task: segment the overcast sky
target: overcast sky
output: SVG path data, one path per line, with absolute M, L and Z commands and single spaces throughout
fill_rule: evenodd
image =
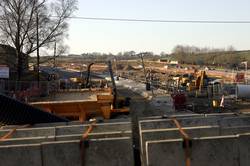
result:
M 239 50 L 250 49 L 250 24 L 200 24 L 178 23 L 161 23 L 139 22 L 122 22 L 72 19 L 70 22 L 69 37 L 66 43 L 70 46 L 70 53 L 80 54 L 86 52 L 97 52 L 114 53 L 132 50 L 137 52 L 148 51 L 152 51 L 156 53 L 165 52 L 171 52 L 174 46 L 178 44 L 187 45 L 193 45 L 201 47 L 222 48 L 232 45 Z M 79 10 L 74 14 L 75 16 L 90 17 L 126 18 L 135 19 L 152 19 L 175 20 L 199 20 L 250 21 L 250 1 L 248 0 L 162 0 L 79 0 Z

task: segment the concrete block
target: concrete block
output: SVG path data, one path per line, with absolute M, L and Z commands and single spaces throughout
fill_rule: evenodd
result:
M 84 124 L 86 125 L 73 125 L 65 126 L 49 127 L 29 128 L 17 129 L 13 134 L 11 137 L 12 138 L 17 138 L 34 137 L 51 136 L 62 135 L 66 135 L 81 134 L 86 131 L 89 126 L 89 125 Z M 131 130 L 131 123 L 129 122 L 117 122 L 113 123 L 101 123 L 96 125 L 93 130 L 92 133 L 114 132 L 126 132 Z M 0 130 L 0 137 L 3 136 L 8 133 L 12 129 L 4 129 Z
M 0 146 L 0 165 L 3 166 L 43 166 L 41 160 L 42 162 L 41 153 L 40 144 L 34 144 L 32 145 L 24 145 Z
M 182 113 L 174 112 L 167 112 L 169 113 L 164 116 L 171 117 L 181 118 L 196 117 L 204 117 L 204 114 L 198 114 L 190 113 L 186 113 L 180 112 Z M 149 117 L 144 117 L 142 118 L 138 117 L 139 121 L 153 120 L 162 119 L 163 116 L 147 116 Z
M 104 123 L 95 125 L 95 127 L 93 129 L 92 133 L 110 132 L 119 131 L 126 131 L 131 130 L 131 123 L 129 122 L 124 122 L 120 123 Z M 87 130 L 87 129 L 89 125 L 73 125 L 69 126 L 62 126 L 56 127 L 56 135 L 65 135 L 78 134 L 82 133 Z
M 182 136 L 179 131 L 178 128 L 172 128 L 174 129 L 154 130 L 147 130 L 141 131 L 140 138 L 141 152 L 144 157 L 145 153 L 145 142 L 150 141 L 160 140 L 175 139 L 181 139 L 182 137 Z M 185 128 L 185 131 L 190 137 L 191 138 L 207 137 L 212 136 L 218 136 L 220 133 L 220 129 L 217 127 L 204 126 L 202 127 L 191 127 Z
M 127 137 L 122 137 L 124 138 L 120 138 L 98 139 L 88 140 L 84 147 L 84 153 L 82 153 L 81 147 L 79 141 L 64 141 L 53 143 L 42 143 L 43 166 L 82 166 L 83 161 L 85 165 L 94 166 L 124 166 L 133 165 L 133 152 L 131 138 Z
M 127 137 L 131 137 L 132 134 L 131 131 L 126 131 L 122 132 L 112 132 L 96 133 L 90 133 L 88 137 L 88 139 L 94 139 L 111 138 Z M 76 140 L 80 140 L 82 138 L 82 134 L 75 134 L 73 135 L 64 135 L 56 136 L 56 141 L 61 141 Z
M 217 136 L 236 135 L 250 132 L 250 126 L 232 127 L 225 128 L 221 128 L 217 126 L 209 127 L 211 126 L 203 126 L 199 127 L 191 127 L 183 128 L 188 135 L 192 138 L 208 137 Z M 182 138 L 181 134 L 177 128 L 172 128 L 168 129 L 164 129 L 146 130 L 142 130 L 140 133 L 140 139 L 141 154 L 145 159 L 145 142 L 148 141 L 166 140 L 169 139 L 178 139 Z
M 214 126 L 228 127 L 235 126 L 245 126 L 250 125 L 250 117 L 224 117 L 226 118 L 220 117 L 221 118 L 215 117 L 204 117 L 202 118 L 196 117 L 192 118 L 186 118 L 178 119 L 182 127 L 202 126 L 209 126 L 207 125 Z M 158 119 L 154 120 L 145 120 L 139 121 L 139 126 L 140 130 L 153 129 L 176 128 L 174 127 L 176 127 L 172 120 L 168 119 Z
M 185 164 L 185 154 L 182 147 L 182 140 L 180 139 L 178 140 L 162 142 L 164 141 L 150 141 L 146 142 L 146 159 L 142 162 L 147 166 L 184 166 Z
M 122 137 L 120 138 L 91 139 L 87 140 L 88 144 L 84 143 L 84 154 L 82 153 L 79 139 L 76 141 L 67 141 L 47 142 L 39 144 L 31 144 L 4 146 L 0 146 L 0 166 L 3 162 L 5 166 L 68 166 L 81 166 L 84 161 L 85 165 L 96 166 L 102 165 L 103 166 L 122 166 L 133 165 L 133 150 L 131 137 Z
M 99 165 L 106 166 L 134 166 L 133 149 L 132 142 L 131 138 L 127 137 L 122 137 L 124 138 L 103 139 L 95 140 L 91 140 L 89 141 L 89 145 L 86 149 L 85 164 L 91 166 L 101 166 Z
M 208 138 L 196 139 L 192 140 L 191 157 L 191 165 L 194 166 L 220 166 L 224 165 L 231 166 L 235 166 L 239 165 L 239 152 L 237 138 L 235 137 L 206 137 Z M 154 166 L 176 166 L 185 165 L 185 152 L 183 148 L 183 144 L 181 138 L 176 140 L 151 141 L 146 142 L 146 155 L 147 165 Z
M 63 126 L 78 125 L 87 125 L 91 123 L 88 121 L 87 121 L 83 123 L 79 121 L 71 121 L 69 122 L 62 122 L 54 123 L 50 123 L 36 124 L 32 126 L 35 127 L 50 127 Z M 131 119 L 129 118 L 125 118 L 121 119 L 107 119 L 109 120 L 102 119 L 102 121 L 97 123 L 97 125 L 100 124 L 104 124 L 108 123 L 106 124 L 113 123 L 126 123 L 131 122 Z
M 31 137 L 13 138 L 7 139 L 3 141 L 0 142 L 0 145 L 11 145 L 30 144 L 34 144 L 46 142 L 61 141 L 70 141 L 74 140 L 78 141 L 82 138 L 82 134 L 77 134 L 73 135 L 64 135 L 56 136 L 35 137 Z M 107 138 L 112 138 L 127 137 L 131 137 L 132 134 L 131 131 L 126 131 L 124 132 L 114 132 L 96 133 L 90 133 L 88 137 L 88 139 L 92 139 Z
M 229 117 L 243 117 L 249 115 L 250 115 L 250 113 L 245 114 L 245 113 L 241 115 L 237 115 L 234 113 L 218 113 L 202 114 L 197 114 L 190 112 L 191 113 L 185 112 L 187 113 L 183 112 L 169 112 L 164 116 L 170 117 L 168 118 L 172 117 L 176 117 L 177 119 L 188 118 L 200 117 L 201 118 L 208 117 L 212 117 L 216 118 L 215 117 L 219 118 L 224 117 L 222 118 Z M 150 116 L 152 117 L 147 117 L 139 118 L 139 121 L 146 120 L 157 120 L 162 119 L 162 116 Z
M 55 128 L 53 127 L 49 127 L 45 128 L 31 128 L 17 129 L 13 134 L 11 137 L 12 138 L 16 138 L 33 137 L 50 136 L 55 136 Z M 4 130 L 0 130 L 0 136 L 4 136 L 6 134 L 10 131 L 11 131 L 11 129 L 8 129 Z
M 170 128 L 176 128 L 176 126 L 171 119 L 156 119 L 154 120 L 145 120 L 139 121 L 139 125 L 141 129 L 142 130 L 153 129 Z M 209 122 L 209 125 L 218 125 L 218 121 L 220 121 L 216 118 L 212 118 L 198 117 L 188 117 L 186 118 L 178 118 L 178 120 L 182 126 L 183 127 L 201 126 L 203 126 L 201 125 L 207 126 Z
M 81 156 L 80 158 L 81 153 L 79 143 L 79 141 L 66 141 L 64 142 L 54 142 L 42 143 L 42 152 L 43 160 L 42 158 L 43 166 L 82 166 L 81 163 Z
M 246 117 L 248 116 L 244 117 L 240 117 L 228 118 L 223 118 L 221 122 L 220 123 L 220 124 L 223 128 L 224 126 L 227 127 L 243 126 L 247 126 L 248 124 L 250 127 L 250 117 Z
M 195 166 L 201 166 L 199 165 L 206 166 L 212 166 L 210 165 L 217 166 L 223 166 L 221 165 L 233 166 L 238 165 L 239 157 L 239 153 L 237 137 L 225 137 L 220 137 L 204 138 L 202 139 L 194 140 L 192 146 L 192 151 L 191 164 Z
M 233 127 L 229 127 L 221 128 L 220 131 L 220 135 L 233 135 L 242 134 L 250 132 L 250 125 L 248 126 Z
M 52 127 L 61 126 L 65 126 L 75 124 L 75 122 L 58 122 L 54 123 L 45 123 L 35 124 L 31 126 L 35 128 L 46 127 Z M 81 123 L 77 121 L 77 124 Z
M 29 137 L 19 138 L 15 138 L 7 139 L 3 141 L 0 141 L 0 146 L 5 145 L 18 145 L 27 144 L 25 145 L 30 144 L 40 144 L 42 142 L 48 142 L 55 141 L 55 137 L 54 136 L 50 136 L 48 137 Z
M 238 140 L 239 149 L 240 153 L 239 151 L 239 156 L 240 166 L 249 166 L 250 160 L 250 132 L 239 136 L 239 142 Z

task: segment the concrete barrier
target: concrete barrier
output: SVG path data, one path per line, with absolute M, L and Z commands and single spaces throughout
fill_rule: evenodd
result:
M 95 133 L 91 133 L 88 135 L 88 139 L 97 139 L 112 138 L 129 137 L 133 136 L 131 131 L 123 131 L 121 132 L 109 132 Z M 57 136 L 55 137 L 55 141 L 59 141 L 74 140 L 80 140 L 82 138 L 82 134 L 76 134 L 72 135 L 63 135 Z
M 171 129 L 164 129 L 148 130 L 144 130 L 140 132 L 140 140 L 141 154 L 144 159 L 145 159 L 145 145 L 147 141 L 163 140 L 172 139 L 181 139 L 182 137 L 178 129 L 179 128 L 173 128 Z M 202 126 L 200 127 L 190 127 L 184 128 L 186 133 L 192 138 L 198 137 L 203 137 L 216 136 L 220 135 L 220 128 L 215 126 Z
M 224 116 L 222 116 L 215 114 L 213 115 L 204 116 L 194 115 L 182 115 L 174 117 L 180 122 L 182 127 L 189 136 L 195 140 L 201 140 L 207 137 L 223 137 L 221 136 L 230 137 L 236 137 L 234 135 L 242 134 L 250 132 L 250 117 L 247 115 L 243 115 L 227 114 Z M 171 159 L 164 159 L 163 163 L 161 164 L 160 160 L 162 156 L 156 155 L 162 153 L 160 151 L 155 154 L 155 158 L 156 164 L 152 163 L 147 163 L 149 158 L 147 153 L 148 143 L 153 142 L 172 142 L 168 143 L 169 147 L 178 147 L 178 144 L 184 145 L 182 143 L 182 137 L 178 129 L 174 123 L 170 118 L 162 119 L 152 117 L 147 119 L 142 119 L 139 121 L 140 147 L 141 157 L 143 161 L 142 162 L 144 165 L 167 165 L 168 162 L 165 162 L 164 161 L 171 161 Z M 186 165 L 183 163 L 177 163 L 169 162 L 172 165 Z M 156 144 L 153 148 L 161 148 L 161 145 Z M 170 141 L 176 139 L 181 140 L 180 142 Z M 167 151 L 167 146 L 163 151 Z M 214 162 L 219 165 L 220 162 Z M 177 156 L 176 160 L 180 160 Z M 223 148 L 223 143 L 220 147 Z M 168 154 L 163 154 L 166 155 L 172 155 Z M 184 150 L 182 153 L 184 154 Z M 198 163 L 195 165 L 199 165 Z M 217 145 L 220 146 L 220 144 Z
M 42 162 L 42 159 L 40 145 L 36 144 L 32 144 L 34 145 L 26 145 L 4 146 L 0 146 L 0 165 L 3 166 L 43 166 L 41 160 Z
M 62 126 L 50 127 L 28 128 L 18 129 L 13 133 L 12 138 L 19 138 L 32 137 L 53 136 L 66 135 L 81 134 L 85 131 L 86 131 L 89 125 L 85 125 L 87 124 L 83 125 L 78 125 Z M 96 124 L 92 132 L 93 133 L 112 132 L 125 132 L 131 130 L 131 123 L 129 122 L 124 122 L 120 123 L 104 123 Z M 0 137 L 5 135 L 6 134 L 12 130 L 10 129 L 3 129 L 1 130 L 0 131 Z
M 86 152 L 86 165 L 92 166 L 132 166 L 134 165 L 133 152 L 133 146 L 130 138 L 118 138 L 116 139 L 108 139 L 110 140 L 104 139 L 91 141 L 89 142 L 89 146 Z
M 44 136 L 40 137 L 30 137 L 16 138 L 12 138 L 1 141 L 0 142 L 0 146 L 7 145 L 21 145 L 26 144 L 24 145 L 35 144 L 39 144 L 43 142 L 48 142 L 55 141 L 55 137 L 53 136 L 45 137 L 47 136 Z
M 249 166 L 250 160 L 250 139 L 249 134 L 242 134 L 239 138 L 238 144 L 239 146 L 240 155 L 239 157 L 239 161 L 241 165 L 239 166 Z
M 94 128 L 92 132 L 92 133 L 109 132 L 120 131 L 124 131 L 131 130 L 131 123 L 129 122 L 125 122 L 121 123 L 107 123 L 97 124 Z M 61 135 L 78 134 L 84 132 L 88 127 L 88 125 L 73 125 L 71 126 L 60 126 L 56 127 L 56 135 Z
M 250 114 L 250 113 L 247 112 L 239 114 L 233 113 L 218 113 L 204 114 L 200 114 L 192 113 L 192 112 L 190 113 L 186 112 L 188 113 L 182 112 L 166 112 L 168 113 L 162 116 L 155 116 L 139 118 L 139 122 L 141 120 L 151 120 L 162 119 L 164 117 L 175 117 L 179 119 L 180 118 L 185 118 L 192 117 L 190 118 L 198 117 L 202 117 L 200 118 L 205 117 L 234 117 L 241 116 L 239 117 L 245 116 L 249 116 Z
M 242 143 L 243 138 L 239 138 L 242 136 L 222 136 L 218 137 L 213 137 L 199 138 L 192 140 L 191 153 L 191 165 L 194 166 L 220 166 L 224 165 L 231 166 L 241 166 L 245 164 L 248 160 L 250 144 Z M 146 141 L 146 160 L 147 165 L 154 166 L 174 166 L 185 165 L 185 152 L 183 148 L 183 143 L 182 139 L 176 139 L 172 140 L 168 140 Z M 249 140 L 250 134 L 244 135 L 244 139 Z M 247 153 L 243 155 L 244 152 Z
M 43 143 L 41 146 L 42 160 L 43 166 L 68 166 L 72 165 L 77 166 L 82 166 L 81 155 L 80 145 L 79 141 L 63 141 L 61 142 L 53 142 Z
M 195 117 L 183 118 L 179 118 L 177 119 L 180 123 L 182 127 L 202 126 L 219 126 L 223 127 L 238 126 L 243 126 L 250 125 L 250 117 L 248 116 L 243 116 L 241 117 Z M 170 119 L 157 119 L 153 120 L 143 120 L 139 121 L 139 128 L 140 130 L 155 129 L 174 128 L 176 127 L 172 120 Z
M 56 134 L 56 128 L 52 127 L 47 127 L 45 128 L 29 128 L 17 129 L 13 134 L 11 137 L 13 138 L 17 138 L 34 137 L 51 136 L 55 136 Z M 3 129 L 5 130 L 0 130 L 0 137 L 3 136 L 12 130 L 13 129 Z
M 47 142 L 39 144 L 22 145 L 0 146 L 0 162 L 1 160 L 0 166 L 3 162 L 5 166 L 19 166 L 17 165 L 33 166 L 82 166 L 83 161 L 85 165 L 94 166 L 123 166 L 134 165 L 132 142 L 130 137 L 122 137 L 120 138 L 91 139 L 84 143 L 84 154 L 81 148 L 79 141 L 69 141 Z
M 218 126 L 201 126 L 199 127 L 191 127 L 183 128 L 188 135 L 192 138 L 208 137 L 215 136 L 222 136 L 233 135 L 242 134 L 250 132 L 250 126 L 234 127 L 221 128 Z M 147 130 L 141 131 L 140 138 L 141 155 L 144 157 L 145 153 L 145 142 L 148 141 L 164 140 L 171 139 L 181 139 L 182 137 L 179 132 L 178 128 L 174 128 L 170 129 L 165 129 Z
M 48 123 L 34 124 L 33 123 L 32 128 L 51 127 L 67 126 L 74 125 L 88 125 L 92 122 L 87 122 L 87 121 L 83 123 L 79 121 L 71 121 L 69 122 L 64 122 Z M 108 120 L 101 118 L 97 118 L 98 122 L 97 124 L 103 124 L 118 123 L 122 124 L 123 123 L 127 123 L 131 122 L 131 119 L 129 118 L 113 119 L 108 119 Z M 14 125 L 6 125 L 8 126 L 3 126 L 0 128 L 5 129 L 12 129 L 20 126 Z
M 73 135 L 67 135 L 51 136 L 33 137 L 32 137 L 12 138 L 1 141 L 0 140 L 0 145 L 13 145 L 30 144 L 34 144 L 46 142 L 50 142 L 55 141 L 53 142 L 60 141 L 64 141 L 79 140 L 81 139 L 83 134 L 75 134 Z M 131 137 L 132 134 L 131 131 L 124 131 L 120 132 L 112 132 L 94 133 L 90 133 L 88 137 L 88 139 L 93 139 L 110 138 L 129 137 Z

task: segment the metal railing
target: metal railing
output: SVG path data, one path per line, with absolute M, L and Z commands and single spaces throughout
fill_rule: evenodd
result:
M 35 81 L 18 81 L 0 80 L 0 93 L 4 94 L 19 100 L 22 101 L 27 101 L 25 102 L 31 101 L 40 97 L 42 97 L 59 92 L 66 91 L 64 92 L 71 91 L 81 91 L 85 88 L 84 84 L 80 83 L 72 82 L 68 80 L 64 80 L 44 81 L 40 81 L 39 84 Z M 93 88 L 99 88 L 103 87 L 99 84 L 95 86 L 93 84 Z
M 59 86 L 58 81 L 40 81 L 39 84 L 37 82 L 33 81 L 14 81 L 4 80 L 0 80 L 0 93 L 4 94 L 17 99 L 21 101 L 26 101 L 30 99 L 31 98 L 45 96 L 50 94 L 59 90 Z

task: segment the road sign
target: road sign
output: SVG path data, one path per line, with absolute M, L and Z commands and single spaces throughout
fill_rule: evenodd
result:
M 1 66 L 0 64 L 0 78 L 8 79 L 9 77 L 9 67 L 5 66 Z

